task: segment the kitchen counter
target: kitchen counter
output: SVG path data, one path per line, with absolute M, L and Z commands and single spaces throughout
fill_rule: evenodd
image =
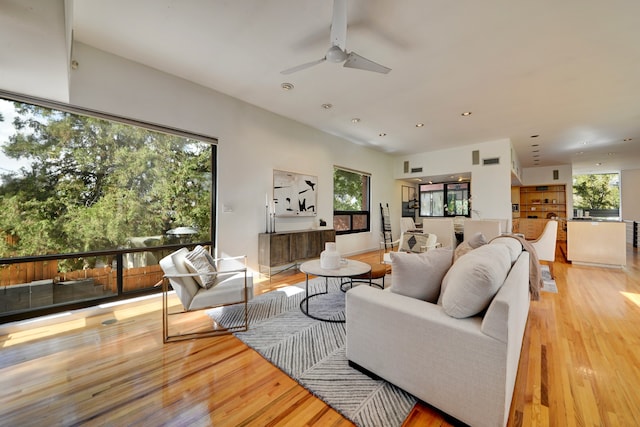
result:
M 619 267 L 626 266 L 626 225 L 623 221 L 607 220 L 599 220 L 591 218 L 576 218 L 567 222 L 567 260 L 574 263 L 592 264 Z

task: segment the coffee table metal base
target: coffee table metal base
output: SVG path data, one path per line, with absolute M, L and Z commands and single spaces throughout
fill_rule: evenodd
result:
M 325 277 L 325 291 L 309 295 L 309 276 L 307 273 L 306 278 L 306 296 L 301 300 L 300 304 L 300 308 L 303 313 L 307 316 L 313 319 L 326 322 L 337 323 L 344 323 L 347 321 L 343 319 L 335 319 L 323 318 L 309 313 L 309 299 L 315 297 L 328 294 L 328 277 Z

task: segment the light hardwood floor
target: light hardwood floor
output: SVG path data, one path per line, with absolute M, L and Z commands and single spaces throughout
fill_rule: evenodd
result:
M 115 307 L 109 313 L 70 320 L 62 318 L 50 324 L 31 323 L 22 331 L 7 333 L 8 327 L 0 325 L 0 425 L 13 426 L 42 425 L 177 425 L 184 426 L 351 425 L 349 422 L 232 336 L 209 338 L 166 344 L 162 344 L 160 298 L 151 298 L 138 303 Z M 615 269 L 568 265 L 560 252 L 554 266 L 559 294 L 543 293 L 540 301 L 532 302 L 508 425 L 513 426 L 625 426 L 640 425 L 640 266 L 637 249 L 629 248 L 627 268 Z M 405 426 L 446 426 L 452 423 L 428 405 L 418 404 L 407 419 Z M 303 281 L 301 273 L 288 273 L 257 285 L 259 292 Z M 185 330 L 196 329 L 206 321 L 201 314 L 189 316 L 177 326 Z M 353 258 L 376 262 L 378 253 L 370 253 Z M 107 319 L 117 319 L 116 324 L 102 325 Z

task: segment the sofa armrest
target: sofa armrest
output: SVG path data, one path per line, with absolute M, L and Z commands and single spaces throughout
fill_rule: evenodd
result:
M 504 343 L 511 342 L 522 336 L 528 315 L 530 297 L 529 292 L 529 253 L 523 250 L 509 272 L 508 276 L 489 306 L 484 317 L 481 328 L 482 332 Z

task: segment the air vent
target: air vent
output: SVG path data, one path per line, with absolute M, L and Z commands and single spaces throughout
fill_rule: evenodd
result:
M 492 165 L 499 164 L 500 162 L 499 156 L 495 158 L 489 158 L 483 159 L 483 165 Z
M 423 168 L 421 167 L 417 167 L 415 168 L 411 168 L 411 173 L 418 173 L 423 171 Z
M 476 150 L 472 151 L 472 165 L 478 165 L 479 163 L 479 150 Z
M 404 173 L 408 173 L 409 171 L 409 161 L 404 161 Z
M 558 180 L 559 178 L 559 170 L 553 170 L 553 180 Z

